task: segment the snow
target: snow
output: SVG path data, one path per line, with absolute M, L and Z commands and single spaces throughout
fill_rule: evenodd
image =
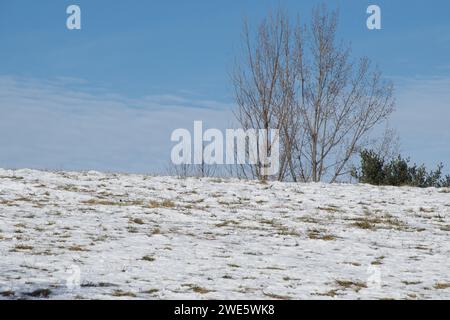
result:
M 386 187 L 344 184 L 325 184 L 263 183 L 233 179 L 164 177 L 92 172 L 50 172 L 31 170 L 0 170 L 0 299 L 256 299 L 450 299 L 450 190 Z

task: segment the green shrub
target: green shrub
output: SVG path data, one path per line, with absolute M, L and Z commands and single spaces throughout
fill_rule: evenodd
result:
M 355 178 L 361 183 L 380 185 L 403 186 L 405 185 L 425 188 L 428 187 L 450 187 L 450 175 L 444 177 L 442 172 L 443 166 L 441 163 L 436 170 L 428 171 L 424 165 L 417 166 L 416 164 L 410 166 L 410 160 L 401 157 L 400 155 L 396 158 L 388 162 L 372 150 L 363 150 L 360 154 L 361 160 L 360 169 L 353 168 L 351 176 Z

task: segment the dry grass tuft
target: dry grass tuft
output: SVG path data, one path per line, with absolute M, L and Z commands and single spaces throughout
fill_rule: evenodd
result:
M 292 297 L 284 295 L 278 295 L 276 294 L 263 292 L 264 295 L 272 299 L 279 300 L 291 300 L 292 298 Z
M 153 200 L 148 203 L 147 207 L 150 208 L 171 208 L 175 207 L 175 203 L 172 201 L 167 199 L 162 201 L 157 201 Z
M 153 256 L 145 255 L 147 256 L 142 257 L 143 262 L 144 261 L 147 261 L 152 262 L 156 260 Z
M 346 280 L 336 280 L 336 284 L 340 287 L 346 289 L 351 289 L 355 291 L 355 292 L 359 292 L 362 288 L 367 288 L 367 286 L 366 284 L 362 282 L 358 282 Z
M 436 283 L 434 286 L 435 289 L 442 290 L 449 289 L 450 287 L 450 283 L 446 283 L 440 282 L 442 283 Z
M 136 293 L 135 295 L 134 293 L 120 290 L 115 290 L 112 294 L 112 296 L 117 297 L 136 297 Z
M 316 240 L 331 241 L 336 240 L 336 236 L 329 234 L 323 233 L 327 231 L 326 230 L 310 229 L 309 228 L 307 235 L 309 239 Z

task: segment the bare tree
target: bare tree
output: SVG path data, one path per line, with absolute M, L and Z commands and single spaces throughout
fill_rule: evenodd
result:
M 266 129 L 267 135 L 264 142 L 267 148 L 267 152 L 271 153 L 271 140 L 268 135 L 269 129 L 281 129 L 284 117 L 288 116 L 288 112 L 282 110 L 288 107 L 287 98 L 282 82 L 284 77 L 283 70 L 289 56 L 289 26 L 285 15 L 281 11 L 274 15 L 270 14 L 261 24 L 257 30 L 255 38 L 252 38 L 248 23 L 244 22 L 244 30 L 242 35 L 244 56 L 241 63 L 236 63 L 232 78 L 235 91 L 235 96 L 238 108 L 235 114 L 237 119 L 244 130 L 251 129 Z M 268 177 L 263 164 L 259 160 L 256 165 L 238 166 L 239 176 L 247 178 L 256 178 L 265 181 Z M 284 172 L 284 161 L 282 161 L 282 168 L 279 172 Z
M 171 176 L 176 176 L 180 178 L 195 177 L 214 177 L 218 172 L 217 165 L 213 164 L 207 164 L 204 155 L 205 145 L 206 144 L 202 143 L 202 160 L 200 164 L 190 164 L 182 163 L 184 164 L 175 165 L 171 160 L 166 169 L 167 174 Z
M 186 178 L 192 176 L 193 176 L 193 171 L 194 173 L 193 166 L 190 164 L 184 164 L 176 165 L 171 162 L 173 161 L 169 161 L 168 166 L 167 164 L 166 171 L 167 175 L 171 176 L 175 176 L 179 178 Z
M 175 165 L 170 162 L 166 169 L 167 174 L 170 176 L 176 176 L 180 178 L 195 177 L 214 177 L 217 172 L 217 165 L 211 165 L 203 163 L 198 165 L 190 164 L 185 164 Z
M 380 71 L 372 67 L 368 58 L 362 58 L 356 61 L 352 60 L 350 47 L 336 41 L 338 15 L 335 11 L 330 13 L 324 5 L 314 8 L 310 24 L 302 27 L 298 18 L 295 24 L 290 23 L 286 13 L 279 11 L 274 18 L 271 14 L 259 27 L 255 42 L 250 41 L 247 23 L 244 28 L 244 42 L 247 49 L 247 57 L 236 69 L 234 83 L 238 107 L 237 118 L 242 126 L 246 128 L 272 127 L 281 130 L 280 172 L 278 179 L 290 178 L 295 181 L 320 181 L 326 179 L 332 182 L 347 174 L 352 157 L 356 154 L 361 144 L 367 144 L 372 129 L 386 121 L 393 110 L 394 104 L 392 84 L 382 79 Z

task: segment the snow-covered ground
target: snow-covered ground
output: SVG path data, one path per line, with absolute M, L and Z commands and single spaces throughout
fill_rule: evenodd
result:
M 450 190 L 383 187 L 363 185 L 344 185 L 276 183 L 265 184 L 237 180 L 160 177 L 137 175 L 104 174 L 96 172 L 79 173 L 0 169 L 0 298 L 13 299 L 21 298 L 170 299 L 355 299 L 450 299 Z

